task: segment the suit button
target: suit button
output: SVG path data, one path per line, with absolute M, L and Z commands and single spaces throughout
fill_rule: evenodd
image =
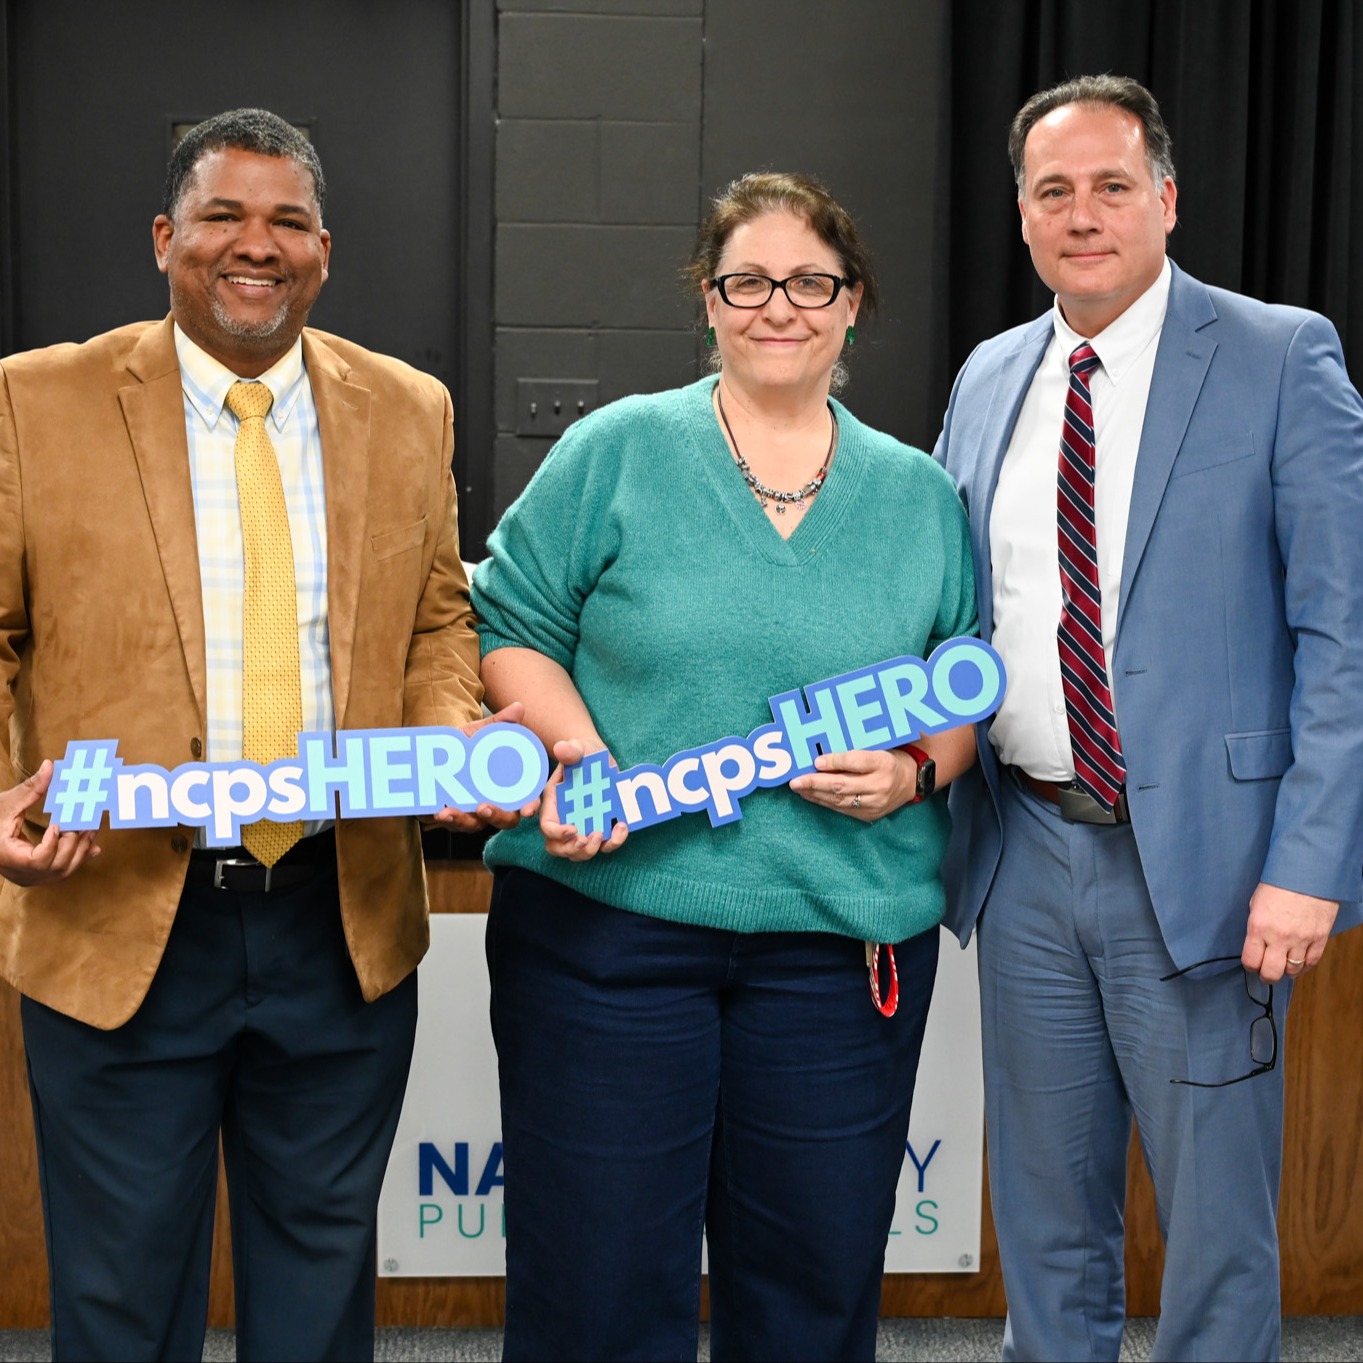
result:
M 189 849 L 189 840 L 182 834 L 177 834 L 172 837 L 171 844 L 172 850 L 178 854 L 183 854 Z
M 193 758 L 198 759 L 202 756 L 203 746 L 201 741 L 197 736 L 191 739 L 190 750 Z

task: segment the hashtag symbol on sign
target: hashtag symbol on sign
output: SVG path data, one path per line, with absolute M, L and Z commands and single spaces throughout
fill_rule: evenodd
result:
M 109 801 L 112 779 L 123 761 L 114 757 L 116 741 L 82 743 L 68 742 L 66 755 L 55 763 L 44 808 L 62 829 L 76 831 L 96 828 Z
M 614 775 L 606 753 L 598 752 L 587 757 L 582 762 L 566 768 L 558 793 L 558 803 L 561 822 L 575 826 L 580 835 L 585 837 L 597 832 L 608 838 L 616 818 L 614 795 Z

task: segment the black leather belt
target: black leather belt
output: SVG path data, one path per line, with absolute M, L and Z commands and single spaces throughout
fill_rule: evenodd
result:
M 272 867 L 266 867 L 242 846 L 192 850 L 190 857 L 186 883 L 239 893 L 267 893 L 295 888 L 311 879 L 328 867 L 335 867 L 335 829 L 328 829 L 314 836 L 303 838 Z
M 1064 784 L 1037 779 L 1017 766 L 1011 769 L 1023 786 L 1041 798 L 1059 807 L 1062 817 L 1068 821 L 1095 824 L 1130 823 L 1130 816 L 1125 787 L 1120 791 L 1113 810 L 1106 810 L 1075 782 Z

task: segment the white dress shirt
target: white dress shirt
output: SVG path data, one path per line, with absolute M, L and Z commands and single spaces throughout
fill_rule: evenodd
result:
M 1058 454 L 1069 375 L 1069 355 L 1087 339 L 1102 362 L 1090 377 L 1095 436 L 1095 521 L 1104 646 L 1110 685 L 1130 496 L 1159 337 L 1165 317 L 1171 274 L 1167 258 L 1156 282 L 1095 338 L 1080 337 L 1066 322 L 1057 298 L 1053 312 L 1054 333 L 1026 395 L 1000 470 L 989 526 L 993 587 L 993 646 L 1004 660 L 1008 689 L 989 733 L 1001 763 L 1018 766 L 1039 779 L 1069 783 L 1074 771 L 1056 639 L 1062 604 L 1057 537 Z
M 199 347 L 175 325 L 174 338 L 181 371 L 205 625 L 208 721 L 203 760 L 218 762 L 242 759 L 242 698 L 244 555 L 235 467 L 235 442 L 239 421 L 226 406 L 227 393 L 238 377 Z M 259 379 L 274 395 L 266 426 L 279 464 L 294 551 L 304 731 L 329 731 L 334 727 L 327 599 L 327 535 L 322 450 L 315 404 L 303 360 L 301 339 Z M 326 824 L 309 822 L 304 831 L 310 834 Z

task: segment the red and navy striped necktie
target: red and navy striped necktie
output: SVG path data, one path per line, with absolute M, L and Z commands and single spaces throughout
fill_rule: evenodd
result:
M 1126 779 L 1126 769 L 1115 721 L 1104 653 L 1094 505 L 1095 451 L 1089 376 L 1101 363 L 1091 346 L 1085 342 L 1071 354 L 1058 472 L 1058 540 L 1062 603 L 1057 639 L 1076 778 L 1080 786 L 1106 809 L 1112 809 Z

